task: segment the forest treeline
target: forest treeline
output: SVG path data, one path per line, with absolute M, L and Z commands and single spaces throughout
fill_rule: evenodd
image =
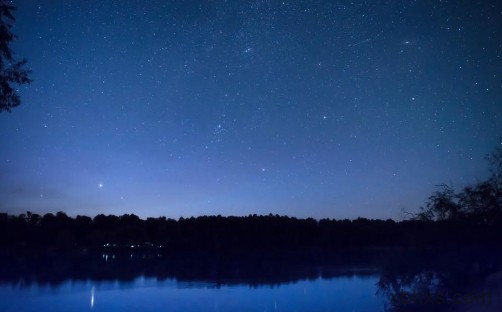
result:
M 275 250 L 279 249 L 298 250 L 335 250 L 344 248 L 442 246 L 460 246 L 498 243 L 502 234 L 502 223 L 500 217 L 488 225 L 473 219 L 433 220 L 408 220 L 397 222 L 390 220 L 376 220 L 360 218 L 354 220 L 314 219 L 300 219 L 292 217 L 273 215 L 261 216 L 253 215 L 241 217 L 205 216 L 180 219 L 176 220 L 163 217 L 142 219 L 132 213 L 119 216 L 99 214 L 93 218 L 85 216 L 70 217 L 61 211 L 54 215 L 49 213 L 42 216 L 32 213 L 17 215 L 0 214 L 0 246 L 13 248 L 94 249 L 135 249 L 155 249 L 159 251 L 200 251 Z
M 14 248 L 41 248 L 72 249 L 107 248 L 114 249 L 127 248 L 156 249 L 164 251 L 186 251 L 283 250 L 335 250 L 344 248 L 393 247 L 457 246 L 499 244 L 502 236 L 502 146 L 487 156 L 491 166 L 490 174 L 487 179 L 457 192 L 445 184 L 429 197 L 425 206 L 408 220 L 400 221 L 359 218 L 354 220 L 316 219 L 311 218 L 301 219 L 270 214 L 265 216 L 251 215 L 242 217 L 204 216 L 174 220 L 165 217 L 141 219 L 132 213 L 119 216 L 101 214 L 91 218 L 87 216 L 70 217 L 63 212 L 41 215 L 29 212 L 17 216 L 0 213 L 0 246 Z

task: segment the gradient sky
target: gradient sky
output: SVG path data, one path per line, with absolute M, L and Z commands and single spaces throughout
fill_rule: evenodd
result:
M 19 37 L 13 46 L 18 57 L 27 57 L 34 82 L 20 89 L 23 104 L 9 113 L 0 113 L 0 210 L 17 214 L 28 210 L 39 213 L 64 211 L 71 215 L 119 214 L 132 213 L 142 216 L 164 216 L 276 214 L 320 218 L 401 218 L 400 209 L 417 210 L 439 183 L 450 183 L 457 188 L 487 177 L 487 163 L 482 158 L 499 144 L 502 133 L 502 6 L 500 1 L 166 1 L 27 1 L 15 1 L 17 21 L 13 30 Z

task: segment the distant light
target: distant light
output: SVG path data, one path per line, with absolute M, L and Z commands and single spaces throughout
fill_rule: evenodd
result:
M 103 183 L 99 183 L 98 186 L 100 188 L 102 188 L 104 186 Z

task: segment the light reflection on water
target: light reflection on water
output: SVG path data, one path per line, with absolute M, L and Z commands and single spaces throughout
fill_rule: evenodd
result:
M 94 308 L 95 292 L 95 286 L 93 286 L 91 290 L 91 308 Z
M 0 311 L 171 311 L 433 311 L 475 312 L 480 311 L 502 311 L 502 254 L 489 249 L 455 249 L 443 251 L 402 250 L 398 249 L 387 252 L 328 254 L 328 258 L 288 257 L 284 258 L 274 255 L 250 255 L 206 258 L 186 255 L 174 256 L 160 259 L 154 256 L 137 254 L 131 259 L 129 252 L 120 256 L 102 254 L 82 256 L 70 254 L 60 259 L 58 254 L 50 254 L 44 257 L 3 257 L 0 262 Z M 471 296 L 489 300 L 479 300 L 471 303 Z
M 103 282 L 87 281 L 83 282 L 68 281 L 56 286 L 46 286 L 32 285 L 28 287 L 21 287 L 10 285 L 0 285 L 0 311 L 127 311 L 264 311 L 384 311 L 384 299 L 375 295 L 378 276 L 362 277 L 355 275 L 351 277 L 341 277 L 329 279 L 304 280 L 293 283 L 277 285 L 253 286 L 238 284 L 234 285 L 205 282 L 182 282 L 172 279 L 159 281 L 155 278 L 140 277 L 130 282 L 109 281 Z

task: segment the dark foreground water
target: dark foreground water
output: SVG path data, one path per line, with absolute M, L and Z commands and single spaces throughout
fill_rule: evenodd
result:
M 179 257 L 140 254 L 46 255 L 42 257 L 25 256 L 17 257 L 2 255 L 0 269 L 0 311 L 234 311 L 493 311 L 502 311 L 502 259 L 497 251 L 467 251 L 458 252 L 388 252 L 344 254 L 306 257 L 292 255 L 220 257 L 204 255 L 186 255 Z

